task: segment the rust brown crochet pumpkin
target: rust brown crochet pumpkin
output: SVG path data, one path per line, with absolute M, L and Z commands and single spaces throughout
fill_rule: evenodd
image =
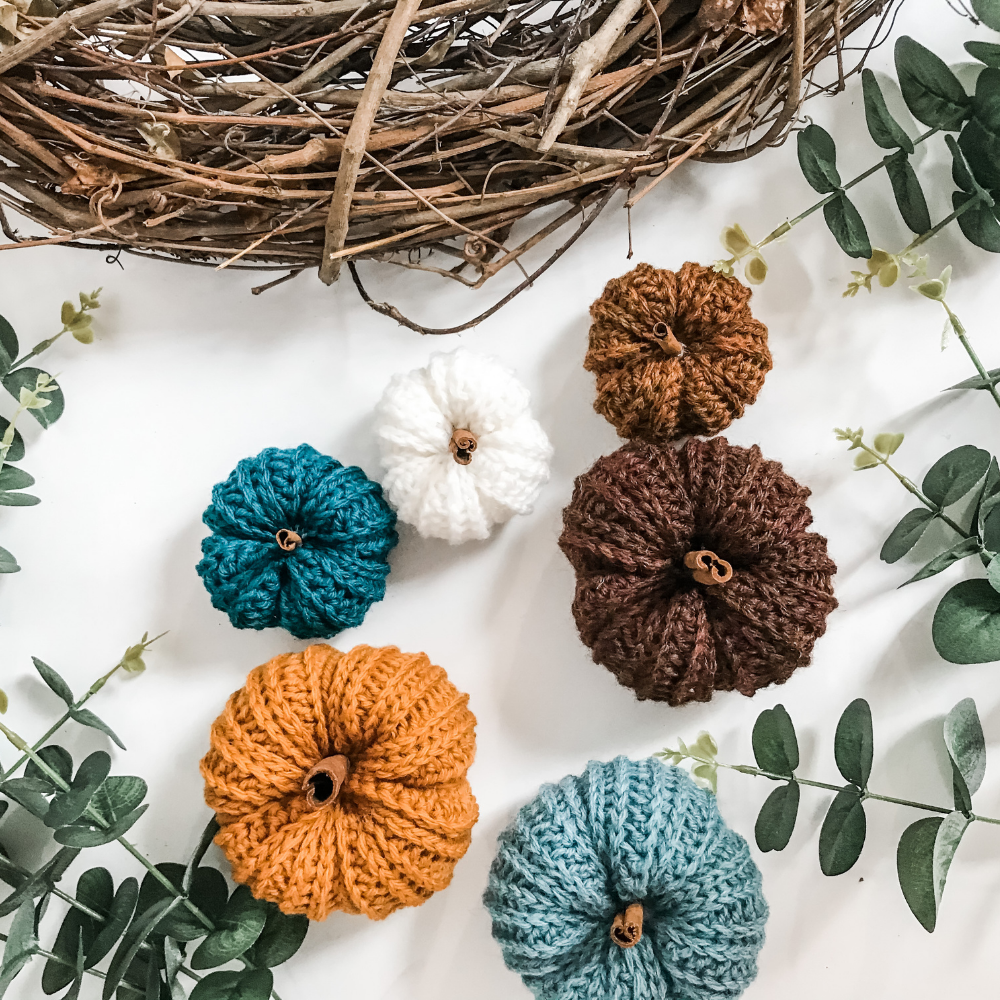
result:
M 573 612 L 581 637 L 595 658 L 641 699 L 661 700 L 673 705 L 709 700 L 715 690 L 737 690 L 749 696 L 765 685 L 785 682 L 796 668 L 808 663 L 815 641 L 824 633 L 828 614 L 837 606 L 830 581 L 837 568 L 827 554 L 826 538 L 807 530 L 813 518 L 806 502 L 810 492 L 783 471 L 780 464 L 763 458 L 757 446 L 746 449 L 718 438 L 708 441 L 690 439 L 681 450 L 633 441 L 604 457 L 577 479 L 570 504 L 566 507 L 560 545 L 578 575 Z
M 666 443 L 688 435 L 713 435 L 723 430 L 753 403 L 772 365 L 765 326 L 753 317 L 749 307 L 750 290 L 739 281 L 689 261 L 677 273 L 642 264 L 622 277 L 609 281 L 601 297 L 591 305 L 592 324 L 585 368 L 597 375 L 596 411 L 606 417 L 624 438 Z

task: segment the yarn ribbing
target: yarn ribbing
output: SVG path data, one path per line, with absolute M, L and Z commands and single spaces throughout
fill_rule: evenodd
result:
M 749 307 L 750 290 L 739 281 L 689 261 L 676 273 L 641 264 L 626 275 L 608 282 L 601 297 L 591 307 L 590 343 L 584 365 L 597 376 L 596 410 L 610 421 L 623 438 L 665 443 L 687 435 L 711 435 L 723 430 L 754 401 L 772 364 L 765 326 L 753 317 Z
M 393 377 L 377 410 L 376 431 L 381 450 L 385 489 L 401 520 L 414 525 L 422 536 L 447 539 L 451 544 L 488 537 L 492 526 L 530 511 L 548 476 L 552 448 L 543 430 L 530 413 L 528 391 L 510 371 L 495 360 L 462 349 L 432 355 L 426 368 Z
M 475 718 L 467 706 L 468 696 L 457 691 L 442 668 L 433 665 L 425 654 L 404 654 L 396 648 L 359 646 L 346 653 L 318 643 L 299 653 L 281 655 L 252 671 L 244 688 L 234 693 L 211 729 L 211 748 L 201 763 L 207 805 L 215 811 L 221 828 L 215 839 L 231 863 L 233 880 L 248 885 L 256 897 L 276 903 L 284 913 L 303 913 L 319 921 L 336 909 L 381 920 L 400 907 L 418 905 L 450 883 L 454 867 L 467 850 L 479 811 L 465 775 L 475 754 Z M 321 763 L 327 774 L 336 768 L 342 782 L 336 788 L 307 781 Z
M 560 546 L 578 574 L 573 612 L 581 637 L 595 658 L 642 699 L 664 700 L 673 705 L 709 700 L 714 690 L 737 690 L 748 696 L 767 684 L 785 682 L 797 666 L 808 663 L 814 642 L 825 632 L 827 615 L 837 606 L 830 581 L 837 568 L 827 555 L 826 538 L 807 530 L 813 518 L 806 502 L 810 491 L 783 472 L 779 463 L 763 459 L 759 448 L 743 449 L 718 438 L 709 441 L 691 440 L 679 451 L 635 441 L 602 458 L 576 481 L 572 499 L 564 511 Z M 726 583 L 715 582 L 709 568 L 700 583 L 691 555 L 732 573 Z
M 636 762 L 620 757 L 609 763 L 590 762 L 584 774 L 543 786 L 536 798 L 521 809 L 514 823 L 501 834 L 484 900 L 506 963 L 541 1000 L 734 1000 L 754 980 L 768 912 L 761 890 L 761 878 L 743 838 L 724 824 L 713 795 L 697 787 L 685 772 L 650 759 Z M 621 916 L 641 905 L 640 937 L 631 932 L 622 947 Z M 612 940 L 617 916 L 619 931 Z
M 197 567 L 216 609 L 226 612 L 235 627 L 258 629 L 281 626 L 298 638 L 329 637 L 346 628 L 359 625 L 372 603 L 383 599 L 389 567 L 385 559 L 397 541 L 395 515 L 383 498 L 381 487 L 356 467 L 348 467 L 304 444 L 292 450 L 269 448 L 252 458 L 241 460 L 226 481 L 213 487 L 211 503 L 202 518 L 213 533 L 201 541 L 203 556 Z

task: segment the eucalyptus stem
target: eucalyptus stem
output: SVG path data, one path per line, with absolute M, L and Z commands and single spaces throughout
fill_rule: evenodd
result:
M 901 257 L 905 254 L 914 250 L 930 239 L 969 209 L 975 206 L 981 200 L 978 195 L 974 195 L 955 210 L 928 230 L 917 237 L 895 256 Z
M 981 378 L 988 383 L 990 393 L 996 403 L 1000 408 L 1000 395 L 988 372 L 969 341 L 966 330 L 960 320 L 942 298 L 941 303 L 946 311 L 948 318 L 955 333 L 977 370 Z
M 831 791 L 837 793 L 842 792 L 845 786 L 793 776 L 781 775 L 748 765 L 733 765 L 687 753 L 672 750 L 668 748 L 663 752 L 663 756 L 677 755 L 700 764 L 705 764 L 755 776 L 764 777 L 774 781 L 785 782 L 793 780 L 799 784 Z M 861 800 L 870 799 L 946 815 L 952 813 L 955 809 L 900 798 L 863 790 L 858 793 Z M 1000 819 L 970 814 L 968 819 L 996 825 L 1000 825 Z

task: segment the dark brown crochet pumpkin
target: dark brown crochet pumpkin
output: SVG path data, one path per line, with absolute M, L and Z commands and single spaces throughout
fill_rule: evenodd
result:
M 813 518 L 806 502 L 810 492 L 785 473 L 778 462 L 765 460 L 757 446 L 746 449 L 717 438 L 707 441 L 691 439 L 680 451 L 636 441 L 625 445 L 577 478 L 571 502 L 564 510 L 560 546 L 578 574 L 573 612 L 581 637 L 595 658 L 641 699 L 663 700 L 672 705 L 709 700 L 715 690 L 737 690 L 748 696 L 768 684 L 785 682 L 797 667 L 808 663 L 814 643 L 825 631 L 827 615 L 837 606 L 830 581 L 837 568 L 828 556 L 825 537 L 807 530 Z
M 601 297 L 591 305 L 592 323 L 584 366 L 598 377 L 595 409 L 612 423 L 623 438 L 665 443 L 687 435 L 713 435 L 729 426 L 755 399 L 772 364 L 765 326 L 753 317 L 749 308 L 750 290 L 739 281 L 696 263 L 685 263 L 677 273 L 641 264 L 626 275 L 608 282 Z

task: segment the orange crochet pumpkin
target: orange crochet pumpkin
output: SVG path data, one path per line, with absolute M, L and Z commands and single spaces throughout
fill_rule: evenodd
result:
M 465 775 L 475 754 L 475 718 L 467 706 L 468 696 L 459 692 L 425 654 L 403 654 L 397 648 L 358 646 L 346 653 L 320 643 L 300 652 L 281 655 L 252 671 L 244 688 L 234 693 L 211 729 L 211 748 L 201 763 L 206 800 L 222 827 L 215 839 L 230 861 L 234 880 L 247 885 L 256 897 L 276 903 L 282 911 L 321 920 L 336 909 L 380 920 L 402 906 L 418 905 L 449 884 L 455 864 L 467 851 L 479 810 Z

